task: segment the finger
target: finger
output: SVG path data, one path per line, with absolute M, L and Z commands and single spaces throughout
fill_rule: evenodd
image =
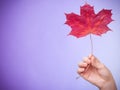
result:
M 83 63 L 84 62 L 88 64 L 90 64 L 91 61 L 90 60 L 88 57 L 86 57 L 83 59 Z
M 93 57 L 91 56 L 95 56 L 93 54 L 89 54 L 88 58 L 91 59 Z
M 87 67 L 88 64 L 84 62 L 82 62 L 77 65 L 81 68 L 83 67 L 83 68 Z
M 83 68 L 79 68 L 77 72 L 78 74 L 82 74 L 80 73 L 84 72 L 85 69 Z
M 102 68 L 104 66 L 93 54 L 90 59 L 91 59 L 91 65 L 98 69 Z

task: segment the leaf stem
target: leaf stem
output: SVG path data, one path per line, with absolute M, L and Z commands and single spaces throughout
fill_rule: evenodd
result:
M 92 35 L 90 33 L 90 37 L 91 47 L 91 54 L 93 54 L 93 44 Z
M 92 34 L 90 34 L 90 38 L 91 48 L 91 53 L 93 56 L 93 45 Z M 85 73 L 88 69 L 90 65 L 89 64 L 85 71 Z M 81 77 L 79 76 L 77 77 L 75 78 L 78 79 Z

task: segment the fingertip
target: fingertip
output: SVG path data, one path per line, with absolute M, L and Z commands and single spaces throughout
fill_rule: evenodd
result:
M 84 62 L 82 61 L 78 63 L 78 67 L 81 67 L 81 64 Z
M 93 54 L 91 58 L 93 60 L 96 58 Z
M 89 58 L 85 60 L 84 61 L 85 64 L 86 62 L 86 66 L 91 63 L 90 59 Z
M 89 54 L 88 58 L 89 57 L 90 57 L 94 54 Z
M 85 69 L 83 68 L 79 68 L 77 71 L 78 74 L 82 73 L 82 71 L 83 73 Z
M 89 63 L 87 62 L 81 62 L 79 65 L 80 68 L 86 68 Z
M 94 55 L 93 54 L 89 54 L 88 58 L 89 57 L 90 60 Z

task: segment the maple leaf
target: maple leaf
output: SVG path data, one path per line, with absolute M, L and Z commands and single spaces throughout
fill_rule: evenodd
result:
M 114 21 L 111 18 L 112 15 L 111 10 L 103 9 L 99 12 L 97 13 L 99 14 L 95 14 L 94 9 L 94 7 L 89 5 L 90 4 L 85 4 L 84 6 L 80 7 L 80 15 L 74 14 L 76 13 L 64 14 L 66 15 L 66 19 L 67 19 L 65 23 L 65 24 L 69 25 L 72 29 L 70 33 L 68 34 L 71 35 L 72 35 L 78 38 L 81 37 L 85 36 L 89 34 L 93 34 L 101 36 L 101 34 L 106 33 L 106 32 L 111 30 L 107 25 L 112 21 Z

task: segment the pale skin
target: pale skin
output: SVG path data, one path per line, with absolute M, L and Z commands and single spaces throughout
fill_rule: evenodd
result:
M 93 55 L 89 55 L 89 56 L 84 58 L 83 61 L 78 64 L 79 67 L 77 73 L 78 71 L 78 74 L 86 80 L 99 88 L 99 90 L 117 90 L 117 88 L 113 77 L 111 73 L 107 67 L 102 63 Z

